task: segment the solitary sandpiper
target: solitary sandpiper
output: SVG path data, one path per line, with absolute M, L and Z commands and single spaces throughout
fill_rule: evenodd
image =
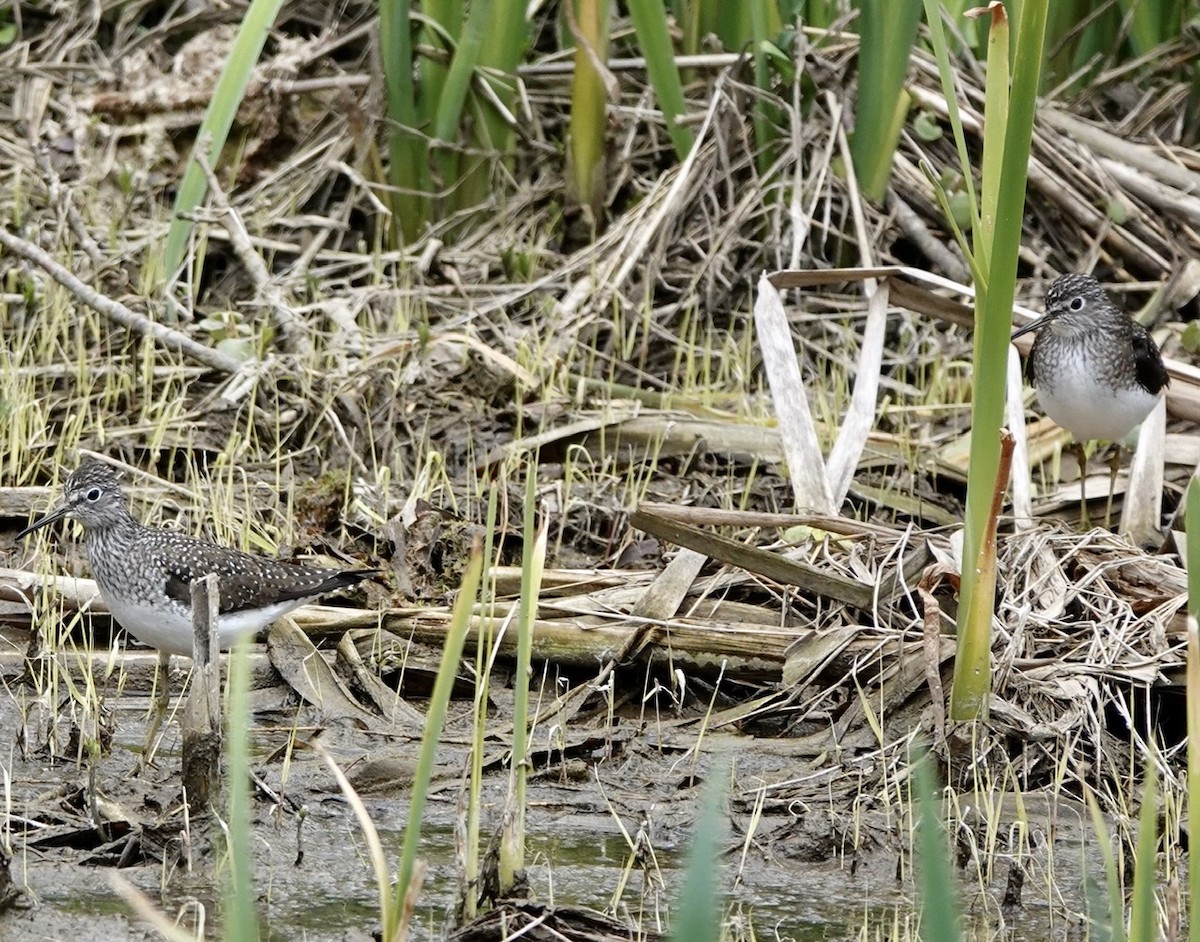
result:
M 1083 443 L 1093 439 L 1119 443 L 1151 413 L 1170 381 L 1160 352 L 1148 330 L 1117 307 L 1097 281 L 1089 275 L 1067 274 L 1055 279 L 1045 294 L 1045 315 L 1013 333 L 1012 340 L 1030 331 L 1038 331 L 1027 362 L 1027 374 L 1037 389 L 1039 402 L 1047 414 L 1074 437 L 1080 457 L 1080 473 L 1085 474 Z
M 67 478 L 63 503 L 19 533 L 18 538 L 69 515 L 84 526 L 88 561 L 102 596 L 116 620 L 134 637 L 166 654 L 192 655 L 193 645 L 191 583 L 211 573 L 218 574 L 219 596 L 218 632 L 221 648 L 227 648 L 244 635 L 256 632 L 290 611 L 329 592 L 357 584 L 377 571 L 320 569 L 245 553 L 173 531 L 142 526 L 130 514 L 115 471 L 97 460 L 87 459 Z

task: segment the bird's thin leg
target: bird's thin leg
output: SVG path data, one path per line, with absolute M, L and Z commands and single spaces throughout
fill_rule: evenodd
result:
M 1121 443 L 1114 443 L 1113 450 L 1109 458 L 1110 482 L 1105 518 L 1105 529 L 1111 529 L 1111 518 L 1115 489 L 1115 485 L 1121 463 L 1123 449 Z
M 170 703 L 170 672 L 169 668 L 170 654 L 159 650 L 156 663 L 153 687 L 154 693 L 152 714 L 143 749 L 141 768 L 148 768 L 152 763 L 157 749 L 161 742 L 161 733 Z
M 1087 504 L 1086 488 L 1087 468 L 1087 457 L 1084 443 L 1080 441 L 1074 441 L 1073 446 L 1079 467 L 1080 481 L 1080 513 L 1081 525 L 1084 530 L 1090 530 L 1091 524 Z

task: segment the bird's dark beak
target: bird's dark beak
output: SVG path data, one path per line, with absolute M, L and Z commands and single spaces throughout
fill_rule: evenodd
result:
M 1039 329 L 1045 325 L 1049 319 L 1046 315 L 1029 323 L 1012 333 L 1010 341 L 1015 341 L 1018 337 Z
M 31 533 L 41 528 L 57 521 L 66 516 L 70 508 L 66 503 L 64 503 L 40 518 L 34 521 L 17 535 L 16 539 L 22 539 Z

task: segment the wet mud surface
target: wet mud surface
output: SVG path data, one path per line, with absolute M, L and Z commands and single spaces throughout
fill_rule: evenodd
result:
M 882 756 L 813 755 L 813 742 L 700 729 L 699 717 L 642 704 L 640 681 L 611 708 L 606 691 L 598 690 L 563 730 L 539 725 L 533 736 L 534 771 L 527 794 L 528 880 L 532 896 L 546 905 L 591 907 L 653 931 L 667 931 L 704 783 L 714 769 L 731 766 L 724 882 L 731 908 L 756 933 L 796 939 L 848 937 L 867 925 L 896 926 L 914 918 L 910 819 L 903 803 L 872 789 L 850 795 L 829 786 L 857 761 L 869 782 Z M 139 769 L 151 700 L 142 685 L 154 655 L 132 651 L 100 697 L 111 738 L 100 755 L 79 755 L 74 734 L 81 708 L 61 689 L 57 711 L 6 663 L 7 684 L 0 700 L 0 728 L 18 732 L 4 765 L 9 805 L 5 835 L 13 856 L 8 871 L 21 896 L 0 919 L 5 940 L 64 938 L 142 939 L 149 934 L 116 885 L 119 880 L 138 888 L 167 914 L 216 938 L 226 867 L 220 821 L 185 813 L 180 790 L 179 727 L 169 723 L 151 768 Z M 255 658 L 253 708 L 253 848 L 260 917 L 267 938 L 322 940 L 371 937 L 380 928 L 377 891 L 362 833 L 330 770 L 311 745 L 317 744 L 337 761 L 362 797 L 394 866 L 404 832 L 423 703 L 414 697 L 400 720 L 364 723 L 331 716 L 300 699 L 259 653 Z M 1025 939 L 1063 938 L 1080 928 L 1086 817 L 1078 802 L 1027 795 L 1020 806 L 999 796 L 979 811 L 960 795 L 955 843 L 964 899 L 974 922 Z M 421 853 L 428 866 L 413 937 L 440 938 L 453 927 L 459 871 L 455 853 L 470 738 L 470 699 L 454 700 L 425 817 Z M 504 729 L 512 690 L 493 683 L 492 721 L 499 732 L 488 740 L 484 792 L 485 838 L 499 823 L 507 785 Z M 533 690 L 546 701 L 555 687 L 548 679 Z M 176 661 L 175 690 L 185 676 Z

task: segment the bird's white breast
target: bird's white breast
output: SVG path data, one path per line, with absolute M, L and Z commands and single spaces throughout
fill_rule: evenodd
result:
M 1057 424 L 1072 434 L 1077 441 L 1102 440 L 1119 442 L 1146 418 L 1160 398 L 1136 384 L 1118 389 L 1096 379 L 1096 372 L 1086 358 L 1072 357 L 1059 362 L 1053 384 L 1043 382 L 1038 391 L 1038 398 L 1042 408 Z
M 193 629 L 190 608 L 177 603 L 162 608 L 127 601 L 101 590 L 114 618 L 130 634 L 139 641 L 168 653 L 190 657 L 193 652 Z M 219 643 L 222 650 L 230 648 L 241 637 L 257 632 L 283 615 L 301 606 L 307 600 L 299 599 L 275 603 L 266 607 L 221 615 L 218 620 Z

